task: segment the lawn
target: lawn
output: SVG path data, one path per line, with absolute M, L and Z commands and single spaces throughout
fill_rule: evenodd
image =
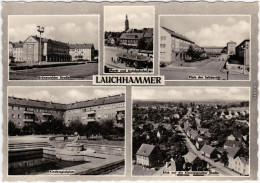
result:
M 98 63 L 86 63 L 88 64 L 83 64 L 71 66 L 66 66 L 47 68 L 38 68 L 25 70 L 15 71 L 9 71 L 9 79 L 12 80 L 37 80 L 38 75 L 39 76 L 70 76 L 70 79 L 75 80 L 92 80 L 92 76 L 98 74 Z

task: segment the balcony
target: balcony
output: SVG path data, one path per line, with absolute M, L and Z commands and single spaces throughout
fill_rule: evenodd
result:
M 34 122 L 34 119 L 25 119 L 22 121 L 27 122 Z
M 33 111 L 24 111 L 24 114 L 31 115 L 35 114 L 34 113 Z
M 89 114 L 95 114 L 97 112 L 93 110 L 94 111 L 89 111 L 85 113 Z
M 118 114 L 116 115 L 117 119 L 118 120 L 122 120 L 126 117 L 125 116 L 124 114 Z
M 44 116 L 51 116 L 53 114 L 45 112 L 41 114 Z
M 87 118 L 86 121 L 89 122 L 95 122 L 97 120 L 94 118 Z

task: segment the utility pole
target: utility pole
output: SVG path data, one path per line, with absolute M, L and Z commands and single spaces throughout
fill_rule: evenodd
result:
M 40 49 L 39 54 L 40 52 L 39 61 L 39 65 L 41 65 L 42 56 L 41 55 L 41 35 L 44 31 L 44 27 L 38 26 L 37 25 L 38 29 L 37 31 L 40 33 L 40 43 L 39 47 Z

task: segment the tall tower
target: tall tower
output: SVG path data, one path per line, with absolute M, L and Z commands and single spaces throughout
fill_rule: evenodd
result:
M 125 30 L 126 32 L 129 28 L 129 23 L 127 15 L 126 14 L 125 26 Z

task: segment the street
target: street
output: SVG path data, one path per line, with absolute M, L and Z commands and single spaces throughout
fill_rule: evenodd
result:
M 219 76 L 220 78 L 220 80 L 225 80 L 227 79 L 227 75 L 226 71 L 222 71 L 221 69 L 223 68 L 224 62 L 217 59 L 215 59 L 211 58 L 210 60 L 203 65 L 199 67 L 195 68 L 183 67 L 170 68 L 166 67 L 164 68 L 160 68 L 160 75 L 164 75 L 166 80 L 192 80 L 188 78 L 190 77 L 188 76 Z M 237 74 L 229 74 L 229 76 L 228 80 L 249 80 L 249 75 Z
M 9 79 L 12 80 L 37 80 L 38 75 L 39 76 L 70 76 L 70 79 L 87 80 L 92 80 L 92 76 L 98 74 L 98 63 L 85 63 L 87 64 L 83 64 L 71 66 L 49 67 L 50 68 L 37 68 L 24 70 L 14 71 L 9 70 Z
M 213 169 L 218 172 L 219 172 L 219 175 L 226 176 L 238 176 L 240 175 L 226 168 L 223 164 L 219 162 L 215 162 L 208 158 L 202 155 L 200 151 L 198 151 L 184 132 L 180 125 L 177 125 L 178 130 L 181 131 L 181 135 L 185 136 L 186 145 L 190 152 L 194 153 L 195 154 L 201 159 L 207 162 L 211 165 L 211 169 Z

